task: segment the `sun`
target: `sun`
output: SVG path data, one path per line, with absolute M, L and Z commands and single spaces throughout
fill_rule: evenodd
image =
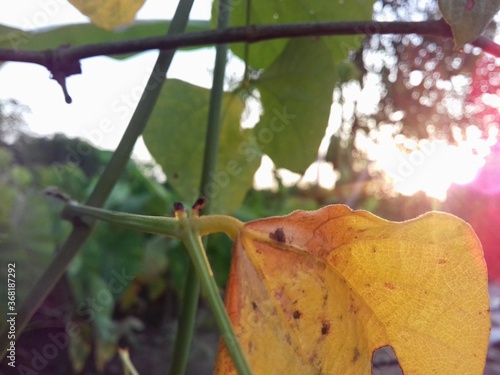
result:
M 402 136 L 394 136 L 392 129 L 382 129 L 374 142 L 367 141 L 365 145 L 368 157 L 375 162 L 376 168 L 386 174 L 392 183 L 394 191 L 404 195 L 411 196 L 422 190 L 428 196 L 442 201 L 446 199 L 448 189 L 454 184 L 467 184 L 473 181 L 479 170 L 484 164 L 484 159 L 488 154 L 490 149 L 497 140 L 493 130 L 487 139 L 481 138 L 481 132 L 475 126 L 471 126 L 465 132 L 466 136 L 452 145 L 442 140 L 423 140 L 417 141 L 408 139 Z

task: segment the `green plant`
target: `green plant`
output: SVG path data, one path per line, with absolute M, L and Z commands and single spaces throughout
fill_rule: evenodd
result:
M 243 230 L 243 224 L 227 216 L 210 215 L 213 213 L 232 213 L 239 207 L 250 186 L 262 154 L 268 154 L 278 166 L 302 173 L 314 159 L 328 118 L 331 101 L 330 96 L 340 78 L 348 80 L 344 72 L 354 72 L 342 65 L 349 49 L 357 49 L 363 40 L 355 37 L 277 39 L 248 48 L 248 44 L 234 46 L 233 52 L 246 62 L 245 79 L 230 93 L 223 93 L 226 47 L 221 42 L 254 41 L 251 33 L 232 34 L 224 31 L 230 20 L 236 25 L 248 25 L 254 22 L 272 23 L 276 13 L 282 22 L 311 20 L 315 23 L 281 29 L 282 34 L 272 34 L 272 29 L 261 29 L 265 38 L 334 33 L 370 34 L 390 31 L 390 25 L 374 24 L 375 30 L 365 28 L 367 23 L 346 25 L 344 30 L 323 28 L 316 21 L 370 18 L 371 8 L 365 4 L 344 5 L 341 12 L 331 4 L 323 3 L 312 13 L 306 12 L 295 4 L 285 7 L 273 3 L 249 1 L 247 7 L 221 2 L 214 9 L 214 22 L 218 19 L 218 33 L 205 33 L 215 39 L 203 39 L 203 34 L 191 45 L 219 42 L 212 90 L 205 90 L 183 82 L 171 80 L 162 90 L 162 83 L 175 50 L 166 50 L 161 53 L 140 103 L 122 140 L 103 174 L 82 206 L 68 201 L 64 214 L 71 219 L 73 230 L 37 285 L 33 288 L 19 312 L 17 329 L 20 333 L 43 299 L 64 273 L 80 247 L 89 237 L 98 218 L 139 230 L 172 236 L 181 239 L 187 248 L 194 266 L 189 273 L 176 349 L 178 361 L 173 364 L 172 373 L 182 373 L 185 366 L 199 291 L 199 286 L 193 270 L 201 281 L 205 296 L 210 302 L 228 349 L 240 374 L 250 372 L 219 296 L 208 265 L 200 236 L 219 231 L 225 232 L 236 239 Z M 113 213 L 95 208 L 103 205 L 124 168 L 136 139 L 142 133 L 150 150 L 167 175 L 170 183 L 183 200 L 190 202 L 201 196 L 208 196 L 207 216 L 198 217 L 202 202 L 196 203 L 189 217 L 178 204 L 175 209 L 176 219 L 160 219 Z M 77 72 L 75 65 L 89 50 L 81 49 L 60 50 L 62 64 L 58 59 L 45 62 L 62 87 L 67 75 Z M 264 114 L 253 130 L 239 130 L 239 121 L 245 107 L 245 99 L 256 94 L 257 89 L 259 93 Z M 186 26 L 192 1 L 182 1 L 170 26 L 169 34 L 182 33 Z M 434 28 L 423 32 L 449 36 L 448 26 L 444 22 L 426 23 Z M 147 48 L 122 44 L 105 53 L 129 53 Z M 273 232 L 276 242 L 284 242 L 279 231 Z M 473 39 L 483 30 L 476 23 Z M 457 22 L 451 18 L 447 20 L 455 29 Z M 159 39 L 156 46 L 164 47 L 165 40 Z M 486 21 L 474 16 L 482 27 Z M 490 11 L 486 17 L 489 22 L 494 12 Z M 3 353 L 7 348 L 7 343 L 2 341 Z M 403 32 L 416 31 L 410 28 L 402 28 Z M 234 14 L 231 19 L 228 12 L 234 8 Z M 28 41 L 36 39 L 23 34 Z M 457 43 L 468 42 L 460 37 Z

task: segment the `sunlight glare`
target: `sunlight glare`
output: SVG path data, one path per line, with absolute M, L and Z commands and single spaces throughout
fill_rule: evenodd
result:
M 376 162 L 377 169 L 386 173 L 392 181 L 394 190 L 404 195 L 412 195 L 421 190 L 429 196 L 442 200 L 446 199 L 447 191 L 453 183 L 458 184 L 466 184 L 473 181 L 479 170 L 484 164 L 484 158 L 489 152 L 489 145 L 487 141 L 480 138 L 481 133 L 478 128 L 470 126 L 466 131 L 466 138 L 454 146 L 438 140 L 421 140 L 417 142 L 410 141 L 406 138 L 396 137 L 397 142 L 393 136 L 394 129 L 390 127 L 382 127 L 375 141 L 365 139 L 362 145 L 367 148 L 368 158 Z M 405 144 L 405 150 L 401 148 L 401 143 Z

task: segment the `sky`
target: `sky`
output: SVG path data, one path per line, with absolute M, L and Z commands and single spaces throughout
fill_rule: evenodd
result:
M 30 113 L 24 115 L 30 129 L 37 134 L 47 135 L 63 131 L 68 137 L 84 137 L 97 147 L 110 150 L 115 149 L 127 125 L 144 87 L 157 56 L 156 50 L 139 54 L 125 60 L 115 60 L 106 56 L 82 60 L 82 74 L 70 76 L 67 80 L 68 90 L 74 101 L 70 104 L 65 103 L 61 87 L 53 80 L 49 79 L 50 74 L 44 67 L 23 63 L 5 63 L 0 69 L 0 99 L 13 98 L 30 108 Z M 478 170 L 482 165 L 492 143 L 481 143 L 474 131 L 470 132 L 471 142 L 464 141 L 461 145 L 451 147 L 441 144 L 431 144 L 432 153 L 427 154 L 423 145 L 415 145 L 415 153 L 401 156 L 390 132 L 381 131 L 379 140 L 360 139 L 372 160 L 377 160 L 378 167 L 386 171 L 398 191 L 410 195 L 421 189 L 433 196 L 443 200 L 452 181 L 463 184 L 473 180 Z M 66 24 L 89 22 L 87 18 L 65 0 L 25 0 L 16 2 L 0 2 L 0 24 L 28 30 Z M 167 77 L 181 79 L 197 85 L 210 88 L 212 79 L 211 74 L 215 53 L 213 48 L 205 48 L 194 51 L 176 53 Z M 137 15 L 137 19 L 171 19 L 178 1 L 147 0 Z M 330 164 L 320 161 L 311 166 L 302 180 L 304 184 L 315 182 L 326 188 L 333 187 L 337 178 Z M 265 156 L 255 178 L 261 188 L 277 187 L 271 173 L 272 161 Z M 334 114 L 343 112 L 333 103 L 330 123 L 319 153 L 326 153 L 329 138 L 340 125 L 341 119 Z M 208 19 L 210 15 L 211 0 L 196 0 L 191 15 L 191 19 Z M 347 90 L 347 95 L 369 104 L 378 94 L 369 91 L 370 84 L 362 90 L 354 85 Z M 236 58 L 231 58 L 228 67 L 228 76 L 243 77 L 244 65 Z M 134 158 L 144 160 L 151 159 L 141 138 L 134 149 Z M 282 170 L 280 175 L 291 184 L 298 181 L 301 176 Z M 420 163 L 418 157 L 424 155 L 424 162 Z M 444 167 L 447 171 L 446 177 L 442 172 Z
M 70 76 L 67 80 L 68 90 L 74 102 L 66 104 L 60 86 L 51 78 L 48 70 L 35 64 L 17 63 L 6 63 L 0 70 L 0 99 L 14 98 L 31 109 L 25 117 L 29 127 L 35 133 L 45 135 L 60 131 L 71 137 L 83 137 L 89 139 L 95 146 L 111 150 L 116 147 L 127 125 L 157 57 L 157 51 L 150 51 L 119 61 L 105 56 L 82 60 L 82 74 Z M 47 27 L 58 25 L 88 22 L 88 19 L 65 0 L 25 0 L 18 2 L 0 2 L 0 24 L 29 30 L 35 27 Z M 168 74 L 169 78 L 177 78 L 206 87 L 211 87 L 211 67 L 215 56 L 214 49 L 206 48 L 197 51 L 177 53 Z M 160 0 L 148 0 L 138 14 L 137 19 L 156 19 L 160 18 L 170 19 L 174 14 L 177 2 Z M 211 1 L 197 0 L 190 15 L 192 19 L 209 19 Z M 148 159 L 145 147 L 141 140 L 134 151 L 135 158 Z M 232 64 L 231 69 L 242 70 L 241 64 Z

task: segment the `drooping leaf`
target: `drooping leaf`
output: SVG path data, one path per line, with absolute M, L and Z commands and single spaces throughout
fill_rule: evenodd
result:
M 251 131 L 240 130 L 240 120 L 245 104 L 238 95 L 229 93 L 224 94 L 221 122 L 222 121 L 216 172 L 212 177 L 212 182 L 199 191 L 202 169 L 210 91 L 172 78 L 164 87 L 149 123 L 143 135 L 147 147 L 155 159 L 162 167 L 174 189 L 188 202 L 194 202 L 200 195 L 212 200 L 213 212 L 222 213 L 232 212 L 240 206 L 247 191 L 252 186 L 253 176 L 260 163 L 260 151 L 251 138 Z
M 500 8 L 500 0 L 438 0 L 440 10 L 447 23 L 451 26 L 454 38 L 456 48 L 460 48 L 467 43 L 473 41 L 478 38 L 491 21 Z
M 486 268 L 480 243 L 469 225 L 452 215 L 432 212 L 410 221 L 399 223 L 384 220 L 364 211 L 351 211 L 347 206 L 335 205 L 311 212 L 297 211 L 290 215 L 259 220 L 247 223 L 236 241 L 226 299 L 227 308 L 252 370 L 257 374 L 371 374 L 372 353 L 381 346 L 392 345 L 404 373 L 413 375 L 442 374 L 482 374 L 488 345 L 490 321 Z M 221 344 L 215 374 L 235 374 L 234 368 L 225 348 Z
M 67 45 L 74 46 L 92 43 L 119 41 L 163 35 L 171 22 L 163 20 L 141 20 L 135 22 L 128 27 L 112 31 L 102 29 L 92 24 L 81 24 L 65 25 L 47 30 L 33 31 L 28 32 L 18 29 L 0 25 L 0 48 L 5 48 L 38 50 L 42 50 L 56 48 L 62 45 Z M 187 31 L 192 32 L 210 30 L 210 23 L 207 21 L 196 20 L 188 22 Z M 118 58 L 124 56 L 113 56 Z
M 368 20 L 372 17 L 374 1 L 353 0 L 347 1 L 291 0 L 287 1 L 277 0 L 252 0 L 250 4 L 250 24 L 277 24 L 297 22 Z M 287 40 L 283 39 L 279 39 L 249 45 L 249 65 L 256 69 L 266 68 L 274 61 L 286 46 Z M 365 37 L 359 36 L 328 37 L 326 42 L 335 60 L 340 61 L 346 58 L 349 51 L 357 49 Z M 240 2 L 231 8 L 231 26 L 244 26 L 246 22 L 247 7 L 245 2 Z M 238 57 L 245 59 L 244 45 L 241 43 L 231 44 L 231 49 Z M 212 20 L 215 25 L 217 15 L 214 10 Z M 222 17 L 226 16 L 225 10 L 222 15 Z
M 96 25 L 108 30 L 112 30 L 118 27 L 132 23 L 138 10 L 141 8 L 145 1 L 146 0 L 67 0 L 73 5 L 83 14 L 88 17 Z
M 278 168 L 285 168 L 302 174 L 316 158 L 319 145 L 327 127 L 336 75 L 334 63 L 324 39 L 299 38 L 290 40 L 278 58 L 262 74 L 258 79 L 253 82 L 259 90 L 264 113 L 254 130 L 260 148 L 271 157 Z

